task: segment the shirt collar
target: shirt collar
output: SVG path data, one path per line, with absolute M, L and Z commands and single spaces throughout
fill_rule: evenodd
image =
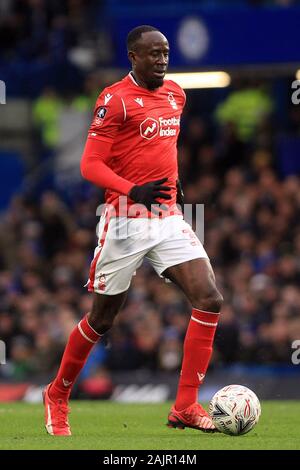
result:
M 133 75 L 133 74 L 132 70 L 128 75 L 131 80 L 135 85 L 139 87 L 140 86 L 136 81 Z

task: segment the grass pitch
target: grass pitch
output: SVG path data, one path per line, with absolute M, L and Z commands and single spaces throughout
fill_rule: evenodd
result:
M 69 437 L 55 437 L 47 435 L 44 427 L 43 416 L 43 406 L 20 403 L 0 403 L 0 449 L 11 449 L 15 450 L 24 449 L 58 449 L 131 450 L 207 450 L 214 449 L 218 450 L 235 449 L 300 449 L 300 403 L 294 401 L 263 402 L 260 422 L 250 433 L 243 436 L 234 437 L 221 434 L 207 434 L 191 429 L 169 429 L 165 424 L 171 403 L 157 404 L 122 404 L 110 402 L 84 401 L 75 401 L 70 403 L 72 409 L 70 420 L 73 435 Z

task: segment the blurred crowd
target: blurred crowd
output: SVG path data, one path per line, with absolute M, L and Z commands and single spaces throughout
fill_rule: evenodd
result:
M 20 58 L 28 60 L 45 59 L 52 61 L 66 60 L 68 50 L 86 39 L 93 26 L 93 16 L 96 6 L 101 6 L 102 2 L 93 0 L 67 0 L 63 1 L 53 0 L 3 0 L 0 4 L 0 53 L 4 54 L 4 59 Z
M 24 59 L 28 61 L 48 60 L 58 62 L 73 58 L 68 53 L 79 45 L 90 45 L 98 41 L 95 25 L 95 17 L 106 8 L 116 9 L 120 6 L 130 6 L 134 5 L 141 9 L 141 2 L 129 1 L 88 0 L 0 0 L 0 52 L 5 60 L 16 59 Z M 202 6 L 212 8 L 217 7 L 247 5 L 255 7 L 266 6 L 288 7 L 299 4 L 299 0 L 230 0 L 226 1 L 220 0 L 203 0 Z M 101 54 L 101 49 L 106 46 L 102 41 L 98 45 L 98 54 Z M 196 5 L 200 2 L 190 0 L 190 5 Z M 159 6 L 159 0 L 155 0 L 154 6 Z M 183 0 L 179 3 L 186 4 Z
M 243 118 L 242 106 L 238 100 L 239 113 L 233 113 L 232 96 L 219 105 L 212 116 L 215 127 L 192 110 L 188 94 L 187 108 L 183 117 L 179 148 L 180 173 L 187 203 L 203 203 L 205 207 L 205 246 L 215 271 L 218 286 L 225 300 L 216 337 L 212 368 L 239 362 L 250 364 L 290 363 L 292 341 L 300 337 L 300 182 L 297 174 L 283 178 L 278 171 L 272 122 L 272 101 L 260 96 L 261 109 L 251 117 Z M 81 188 L 75 188 L 70 199 L 54 191 L 44 191 L 40 199 L 19 195 L 14 198 L 9 209 L 0 219 L 0 338 L 6 343 L 7 365 L 0 369 L 0 377 L 22 381 L 38 377 L 52 377 L 58 366 L 68 336 L 77 323 L 91 307 L 92 297 L 85 288 L 96 242 L 97 208 L 103 197 L 102 191 L 84 183 Z M 127 301 L 113 328 L 94 349 L 81 375 L 82 386 L 88 395 L 98 381 L 104 397 L 110 390 L 109 372 L 117 370 L 149 369 L 153 371 L 162 370 L 167 372 L 180 370 L 182 346 L 191 308 L 184 296 L 174 285 L 159 278 L 145 262 L 133 278 Z

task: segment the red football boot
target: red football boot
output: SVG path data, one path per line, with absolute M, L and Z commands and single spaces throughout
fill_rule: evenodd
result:
M 51 400 L 49 396 L 49 389 L 51 385 L 50 383 L 43 392 L 43 400 L 45 408 L 45 425 L 47 432 L 51 435 L 70 436 L 71 434 L 70 426 L 68 420 L 68 415 L 69 411 L 70 411 L 66 402 L 60 399 L 56 401 Z
M 170 412 L 168 416 L 168 421 L 167 426 L 174 428 L 178 428 L 183 429 L 187 427 L 199 430 L 205 432 L 217 432 L 217 430 L 213 423 L 211 418 L 209 415 L 202 407 L 199 403 L 194 403 L 185 409 L 178 412 L 173 405 Z

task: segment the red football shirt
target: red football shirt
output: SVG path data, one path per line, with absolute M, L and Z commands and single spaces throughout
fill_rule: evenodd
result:
M 180 129 L 180 119 L 185 101 L 185 94 L 181 87 L 173 81 L 165 80 L 163 86 L 151 91 L 138 85 L 130 72 L 125 78 L 109 87 L 105 88 L 98 98 L 94 109 L 94 118 L 89 130 L 88 139 L 95 139 L 112 144 L 109 159 L 105 163 L 119 176 L 135 184 L 141 184 L 167 177 L 168 181 L 164 184 L 172 187 L 171 194 L 172 200 L 157 200 L 162 203 L 173 207 L 176 203 L 176 181 L 178 177 L 177 156 L 177 141 Z M 105 202 L 117 206 L 120 194 L 114 191 L 107 190 L 105 196 Z M 130 199 L 127 204 L 134 204 Z

